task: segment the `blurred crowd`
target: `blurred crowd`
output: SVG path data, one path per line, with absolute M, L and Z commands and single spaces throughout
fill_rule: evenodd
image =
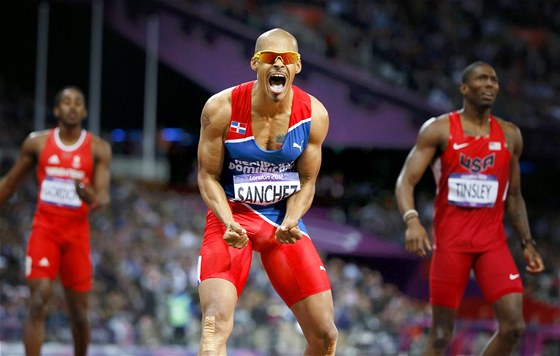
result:
M 200 314 L 198 306 L 196 268 L 206 210 L 198 194 L 173 191 L 161 186 L 123 179 L 115 179 L 112 189 L 113 201 L 109 210 L 92 214 L 92 230 L 91 239 L 95 277 L 94 288 L 91 295 L 91 317 L 94 343 L 113 343 L 121 345 L 147 345 L 180 344 L 193 349 L 198 343 Z M 336 258 L 328 259 L 327 265 L 333 284 L 338 325 L 341 333 L 340 349 L 378 349 L 393 353 L 399 345 L 401 327 L 405 322 L 413 320 L 423 323 L 427 320 L 429 309 L 426 302 L 413 300 L 403 295 L 395 286 L 385 283 L 381 274 L 370 268 Z M 231 347 L 257 349 L 270 354 L 285 354 L 291 350 L 303 349 L 303 340 L 291 313 L 273 290 L 263 269 L 257 253 L 248 283 L 235 315 L 236 323 L 231 340 Z M 0 340 L 17 340 L 21 338 L 27 294 L 23 272 L 23 263 L 27 236 L 29 232 L 36 191 L 34 181 L 30 177 L 7 206 L 1 209 L 0 230 L 2 245 L 0 252 L 0 270 L 2 277 L 0 316 L 2 327 Z M 49 341 L 70 342 L 70 332 L 61 288 L 57 287 L 47 323 Z
M 543 0 L 529 1 L 485 1 L 481 0 L 429 1 L 356 1 L 334 0 L 296 1 L 235 1 L 213 0 L 203 4 L 261 30 L 277 27 L 286 28 L 298 38 L 301 50 L 321 53 L 332 61 L 346 63 L 388 83 L 418 92 L 436 107 L 453 108 L 461 102 L 457 88 L 463 68 L 476 59 L 492 63 L 501 79 L 501 91 L 494 112 L 521 126 L 535 128 L 542 127 L 560 129 L 560 34 L 560 2 Z
M 94 343 L 103 344 L 155 346 L 169 344 L 184 345 L 186 349 L 194 350 L 198 343 L 200 314 L 197 291 L 197 262 L 206 210 L 196 190 L 178 192 L 163 185 L 122 178 L 114 178 L 111 192 L 113 199 L 109 210 L 93 213 L 91 239 L 95 277 L 91 300 L 92 339 Z M 326 265 L 332 283 L 337 325 L 340 331 L 339 350 L 342 355 L 386 355 L 405 350 L 415 354 L 423 343 L 430 312 L 428 302 L 407 296 L 394 285 L 385 281 L 382 274 L 367 264 L 325 255 Z M 303 349 L 303 338 L 291 313 L 273 290 L 256 253 L 251 274 L 235 314 L 235 326 L 230 342 L 232 348 L 257 350 L 269 355 L 284 355 Z M 23 274 L 24 254 L 37 192 L 33 176 L 29 178 L 15 196 L 0 211 L 0 234 L 2 241 L 0 252 L 0 272 L 3 282 L 0 288 L 0 340 L 20 341 L 28 293 Z M 527 284 L 527 295 L 560 307 L 558 292 L 560 277 L 558 248 L 549 250 L 543 247 L 542 251 L 550 267 L 544 276 L 537 278 L 524 277 Z M 70 343 L 71 337 L 62 290 L 58 285 L 50 308 L 51 312 L 47 322 L 47 340 Z M 372 195 L 369 210 L 375 210 L 377 220 L 395 212 Z M 481 338 L 490 336 L 488 330 L 479 330 L 480 326 L 470 326 Z M 461 350 L 474 353 L 476 345 L 466 343 Z M 330 199 L 322 188 L 317 199 L 324 202 Z M 425 213 L 429 203 L 419 206 Z M 321 183 L 323 188 L 329 178 L 325 177 Z

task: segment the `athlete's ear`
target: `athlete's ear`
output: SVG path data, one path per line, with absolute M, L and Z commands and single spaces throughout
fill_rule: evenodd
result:
M 60 115 L 60 111 L 59 107 L 54 107 L 52 111 L 55 118 L 58 118 Z
M 253 57 L 250 62 L 250 67 L 251 65 L 252 70 L 257 71 L 258 67 L 257 63 L 258 61 L 258 59 Z
M 296 74 L 300 73 L 302 69 L 302 64 L 301 60 L 300 60 L 296 62 Z
M 459 90 L 462 95 L 465 95 L 466 94 L 468 90 L 468 86 L 464 83 L 461 83 L 459 86 Z

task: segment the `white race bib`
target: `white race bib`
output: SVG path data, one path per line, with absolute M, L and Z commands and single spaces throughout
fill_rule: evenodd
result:
M 235 201 L 238 201 L 252 204 L 263 205 L 268 205 L 276 203 L 286 198 L 300 190 L 300 182 L 298 172 L 285 172 L 283 173 L 258 173 L 238 175 L 234 176 L 234 183 Z
M 499 184 L 495 176 L 480 174 L 468 174 L 452 173 L 448 179 L 448 199 L 449 203 L 458 206 L 480 208 L 493 207 L 497 198 Z
M 46 177 L 42 182 L 40 194 L 40 200 L 47 203 L 68 207 L 73 208 L 81 207 L 82 201 L 77 194 L 75 186 L 74 180 L 70 179 L 57 178 L 53 177 Z

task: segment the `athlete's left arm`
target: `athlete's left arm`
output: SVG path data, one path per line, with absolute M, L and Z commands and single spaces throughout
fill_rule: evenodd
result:
M 311 96 L 312 110 L 312 116 L 310 134 L 308 144 L 306 148 L 296 162 L 296 169 L 299 175 L 301 187 L 300 191 L 288 198 L 287 205 L 287 212 L 281 227 L 279 229 L 287 234 L 285 237 L 289 242 L 294 242 L 301 237 L 301 233 L 297 227 L 298 221 L 308 210 L 311 206 L 314 196 L 316 183 L 320 168 L 322 159 L 322 145 L 327 135 L 329 124 L 329 117 L 326 108 L 315 98 Z
M 530 228 L 525 202 L 521 190 L 520 166 L 519 163 L 523 147 L 523 142 L 521 133 L 518 127 L 511 123 L 505 123 L 503 126 L 507 144 L 511 154 L 510 167 L 510 178 L 507 198 L 505 204 L 505 209 L 510 222 L 516 232 L 522 243 L 523 252 L 527 265 L 526 270 L 530 273 L 541 273 L 544 269 L 544 264 L 540 255 L 537 250 L 532 238 Z
M 112 158 L 112 152 L 110 144 L 106 140 L 94 136 L 92 146 L 94 163 L 93 182 L 93 186 L 86 182 L 81 181 L 77 183 L 77 192 L 81 199 L 89 205 L 91 210 L 97 210 L 106 208 L 110 202 L 110 166 Z

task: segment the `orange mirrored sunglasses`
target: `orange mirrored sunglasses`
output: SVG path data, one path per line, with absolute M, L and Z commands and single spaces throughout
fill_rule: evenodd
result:
M 284 64 L 291 64 L 295 63 L 301 59 L 300 53 L 290 51 L 282 52 L 278 52 L 267 50 L 262 50 L 264 51 L 259 51 L 254 54 L 253 58 L 257 59 L 263 63 L 271 64 L 275 63 L 278 58 L 280 58 Z

